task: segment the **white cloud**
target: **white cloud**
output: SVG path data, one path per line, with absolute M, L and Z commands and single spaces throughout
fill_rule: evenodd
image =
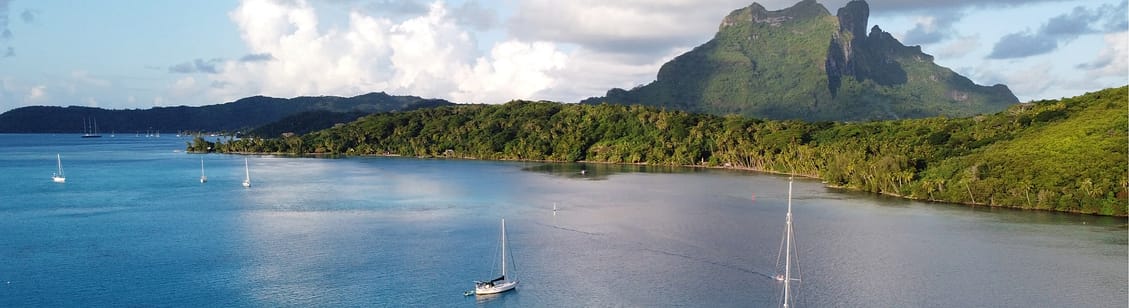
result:
M 88 97 L 84 99 L 84 101 L 88 107 L 97 107 L 99 106 L 99 102 L 94 98 L 92 97 Z
M 186 96 L 197 91 L 197 85 L 195 78 L 190 76 L 177 79 L 170 87 L 171 92 L 178 96 Z
M 425 15 L 408 18 L 398 23 L 382 17 L 372 17 L 356 9 L 348 14 L 348 23 L 340 27 L 321 27 L 314 7 L 303 0 L 280 3 L 262 0 L 247 0 L 228 15 L 240 29 L 242 39 L 252 54 L 271 54 L 277 60 L 256 62 L 227 61 L 219 74 L 211 76 L 210 96 L 218 100 L 231 100 L 258 94 L 283 97 L 307 95 L 356 95 L 374 91 L 385 91 L 389 93 L 481 102 L 504 102 L 512 98 L 532 95 L 554 83 L 551 72 L 564 66 L 567 56 L 552 43 L 511 40 L 494 44 L 489 55 L 477 56 L 476 42 L 472 34 L 464 29 L 441 2 L 431 3 Z
M 603 53 L 581 48 L 574 51 L 566 68 L 557 73 L 560 80 L 566 80 L 568 84 L 559 84 L 542 93 L 548 98 L 568 102 L 575 102 L 593 96 L 603 96 L 610 88 L 620 88 L 629 89 L 655 80 L 658 71 L 661 66 L 678 55 L 687 51 L 687 49 L 674 49 L 667 54 L 655 57 L 642 57 L 613 53 Z
M 1126 76 L 1129 76 L 1129 32 L 1121 32 L 1119 33 L 1112 33 L 1104 35 L 1104 40 L 1106 45 L 1099 53 L 1094 61 L 1090 63 L 1082 65 L 1078 68 L 1089 69 L 1086 74 L 1088 78 L 1117 77 L 1121 78 L 1120 82 L 1125 82 Z
M 1040 62 L 1023 67 L 1017 63 L 1004 63 L 1004 68 L 999 68 L 989 62 L 984 62 L 971 74 L 979 80 L 985 80 L 987 84 L 1001 83 L 1007 85 L 1012 92 L 1022 101 L 1033 99 L 1062 81 L 1058 75 L 1051 72 L 1053 68 L 1050 62 Z
M 965 36 L 959 37 L 940 49 L 937 54 L 938 58 L 945 59 L 951 59 L 963 57 L 973 51 L 980 47 L 979 39 L 979 35 L 973 35 L 971 36 Z
M 554 86 L 555 77 L 548 74 L 566 67 L 567 56 L 557 50 L 553 44 L 544 42 L 526 43 L 515 41 L 507 41 L 494 46 L 489 58 L 483 57 L 478 58 L 472 71 L 463 71 L 464 76 L 458 76 L 463 81 L 452 96 L 457 100 L 463 102 L 488 103 L 500 103 L 512 99 L 537 99 L 533 95 L 538 92 L 533 89 L 547 89 Z
M 26 101 L 32 102 L 33 101 L 42 101 L 47 98 L 47 94 L 46 89 L 48 88 L 44 85 L 39 85 L 31 88 L 28 93 L 26 97 Z
M 593 0 L 559 1 L 545 0 L 520 1 L 515 14 L 509 22 L 510 32 L 523 39 L 533 39 L 572 43 L 594 51 L 649 55 L 653 57 L 665 54 L 672 48 L 700 44 L 711 38 L 723 18 L 731 11 L 749 6 L 750 2 L 742 0 L 701 1 L 691 0 L 662 0 L 658 1 L 636 0 L 617 1 Z

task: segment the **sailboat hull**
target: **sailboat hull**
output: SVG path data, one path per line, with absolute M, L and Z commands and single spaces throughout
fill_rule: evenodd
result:
M 63 177 L 59 177 L 55 176 L 57 177 L 53 177 L 53 181 L 56 183 L 65 183 L 66 179 Z
M 505 281 L 491 285 L 484 285 L 476 286 L 475 290 L 475 294 L 478 295 L 495 294 L 504 292 L 509 291 L 514 289 L 518 283 L 518 281 Z

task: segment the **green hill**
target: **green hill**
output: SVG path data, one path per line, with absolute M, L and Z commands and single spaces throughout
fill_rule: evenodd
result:
M 771 11 L 756 3 L 733 12 L 724 18 L 714 38 L 663 65 L 652 83 L 629 90 L 611 89 L 604 96 L 585 99 L 582 103 L 639 104 L 722 115 L 733 114 L 772 119 L 835 120 L 843 121 L 916 118 L 944 115 L 956 117 L 997 112 L 1019 101 L 1004 84 L 988 87 L 976 85 L 966 78 L 934 63 L 932 56 L 922 53 L 919 46 L 906 47 L 876 25 L 867 32 L 869 7 L 865 1 L 851 1 L 833 17 L 822 5 L 812 0 L 804 0 L 787 9 Z
M 581 105 L 517 101 L 501 105 L 462 105 L 365 116 L 357 121 L 297 137 L 239 140 L 214 145 L 215 151 L 307 154 L 392 155 L 486 159 L 570 161 L 739 168 L 797 174 L 823 179 L 830 185 L 921 200 L 1124 216 L 1129 195 L 1129 121 L 1124 112 L 1129 109 L 1128 86 L 1061 100 L 1018 104 L 995 114 L 961 118 L 935 118 L 849 123 L 763 120 L 732 115 L 721 116 L 664 110 L 650 107 L 615 105 Z M 199 139 L 189 150 L 207 149 L 210 145 Z
M 431 100 L 413 96 L 393 96 L 382 92 L 366 94 L 348 98 L 331 96 L 309 97 L 300 97 L 288 99 L 259 96 L 245 98 L 229 103 L 196 107 L 181 106 L 175 107 L 157 107 L 149 109 L 113 110 L 98 108 L 74 106 L 66 107 L 44 106 L 33 106 L 17 108 L 0 114 L 0 133 L 79 133 L 84 131 L 84 121 L 96 120 L 102 133 L 116 132 L 126 134 L 156 130 L 167 132 L 186 131 L 227 131 L 246 130 L 277 121 L 291 115 L 308 111 L 321 110 L 342 113 L 352 112 L 371 113 L 431 107 L 452 104 L 444 100 Z M 327 128 L 323 126 L 308 130 Z

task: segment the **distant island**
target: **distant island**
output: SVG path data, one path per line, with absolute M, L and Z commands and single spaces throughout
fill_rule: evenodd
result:
M 193 107 L 186 106 L 170 107 L 156 107 L 148 109 L 115 110 L 76 106 L 65 107 L 49 106 L 33 106 L 17 108 L 0 114 L 0 133 L 73 133 L 84 132 L 84 119 L 97 118 L 101 132 L 116 132 L 120 134 L 130 134 L 152 132 L 245 132 L 258 127 L 273 133 L 283 133 L 275 130 L 297 129 L 302 133 L 350 121 L 362 115 L 377 112 L 399 111 L 449 105 L 453 103 L 439 99 L 428 99 L 412 96 L 394 96 L 379 92 L 350 97 L 322 96 L 315 97 L 277 98 L 261 96 L 246 97 L 230 103 Z M 323 119 L 342 121 L 327 124 L 320 121 L 301 122 L 302 128 L 284 124 L 265 126 L 288 117 L 295 117 L 286 122 L 293 123 L 295 119 L 302 119 L 301 113 L 313 112 Z
M 460 105 L 365 116 L 354 122 L 300 136 L 267 139 L 253 138 L 212 143 L 198 137 L 187 148 L 192 152 L 375 155 L 392 155 L 478 159 L 617 163 L 732 168 L 793 174 L 823 179 L 828 185 L 919 200 L 1103 215 L 1126 216 L 1129 197 L 1129 131 L 1125 110 L 1129 110 L 1128 86 L 1103 90 L 1068 99 L 1037 101 L 1013 106 L 996 114 L 957 118 L 936 117 L 922 119 L 867 122 L 806 122 L 790 120 L 764 120 L 733 115 L 721 116 L 666 110 L 643 106 L 562 104 L 549 102 L 514 101 L 503 105 Z

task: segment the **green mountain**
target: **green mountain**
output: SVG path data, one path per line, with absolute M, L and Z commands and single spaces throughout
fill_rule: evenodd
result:
M 289 116 L 304 112 L 317 110 L 344 113 L 354 112 L 367 113 L 409 110 L 453 104 L 444 100 L 425 99 L 413 96 L 394 96 L 379 92 L 346 98 L 333 96 L 299 97 L 289 99 L 260 96 L 249 97 L 222 104 L 194 107 L 183 106 L 173 107 L 158 107 L 147 109 L 114 110 L 76 106 L 65 107 L 47 106 L 32 106 L 13 109 L 0 115 L 0 133 L 80 133 L 84 131 L 84 123 L 97 121 L 100 133 L 116 132 L 125 134 L 155 130 L 166 131 L 227 131 L 246 130 L 277 121 Z M 318 126 L 309 128 L 295 127 L 306 131 L 322 129 L 330 126 Z
M 867 32 L 869 6 L 865 1 L 853 0 L 832 16 L 825 7 L 813 0 L 804 0 L 789 8 L 771 12 L 758 4 L 734 11 L 724 18 L 714 38 L 663 65 L 652 83 L 629 90 L 611 89 L 604 96 L 585 99 L 581 103 L 639 104 L 714 114 L 733 114 L 772 119 L 837 120 L 850 121 L 929 117 L 941 115 L 955 117 L 997 112 L 1019 101 L 1005 85 L 979 86 L 962 76 L 933 62 L 933 57 L 922 52 L 919 46 L 907 47 L 876 25 Z
M 309 154 L 388 155 L 518 160 L 579 161 L 654 165 L 723 167 L 789 173 L 819 178 L 834 186 L 917 199 L 969 204 L 1125 216 L 1129 202 L 1129 136 L 1126 131 L 1129 85 L 1066 99 L 1017 104 L 994 114 L 960 118 L 937 117 L 901 120 L 857 122 L 806 122 L 791 120 L 764 120 L 733 115 L 719 116 L 641 106 L 568 104 L 516 101 L 501 105 L 464 105 L 368 115 L 350 123 L 299 136 L 269 139 L 241 139 L 213 145 L 199 138 L 188 150 L 201 151 Z

